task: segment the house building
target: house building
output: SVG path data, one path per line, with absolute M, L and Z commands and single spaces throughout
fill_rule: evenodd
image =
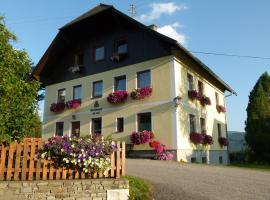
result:
M 114 139 L 123 140 L 130 145 L 130 134 L 134 131 L 151 130 L 157 139 L 167 146 L 175 155 L 175 159 L 179 161 L 217 163 L 227 163 L 227 148 L 219 146 L 218 137 L 226 137 L 226 121 L 225 104 L 224 91 L 235 93 L 233 89 L 224 82 L 209 68 L 185 49 L 181 44 L 174 40 L 157 32 L 154 26 L 148 27 L 133 19 L 109 5 L 101 4 L 62 27 L 34 70 L 32 75 L 46 87 L 43 124 L 43 139 L 58 135 L 65 135 L 74 136 L 101 133 L 105 136 L 111 134 Z M 135 95 L 132 99 L 130 95 L 122 94 L 121 103 L 110 103 L 106 98 L 114 91 L 126 91 L 130 94 L 135 88 L 146 88 L 146 97 L 142 99 Z M 189 134 L 194 132 L 205 132 L 213 137 L 214 144 L 210 145 L 193 145 Z M 151 150 L 148 144 L 134 146 L 133 151 L 141 153 Z M 211 105 L 203 105 L 209 103 L 201 101 L 197 96 L 209 97 L 206 101 L 211 100 Z M 135 94 L 141 94 L 139 90 Z

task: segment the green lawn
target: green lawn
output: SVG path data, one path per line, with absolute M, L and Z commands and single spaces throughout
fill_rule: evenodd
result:
M 229 166 L 239 167 L 253 169 L 266 171 L 270 171 L 270 165 L 253 164 L 247 164 L 237 163 L 233 163 L 230 165 Z
M 125 178 L 129 180 L 129 194 L 130 192 L 129 200 L 151 200 L 153 199 L 152 194 L 152 188 L 150 184 L 144 180 L 136 177 L 130 176 L 125 176 Z

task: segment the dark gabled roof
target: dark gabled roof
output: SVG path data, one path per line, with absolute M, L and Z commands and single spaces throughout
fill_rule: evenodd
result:
M 110 9 L 111 10 L 118 14 L 132 23 L 145 30 L 165 41 L 176 47 L 185 53 L 192 59 L 200 66 L 210 75 L 222 85 L 226 88 L 225 89 L 234 94 L 237 95 L 237 93 L 226 83 L 207 66 L 201 61 L 191 53 L 178 42 L 177 41 L 158 32 L 130 17 L 114 8 L 112 5 L 100 4 L 87 12 L 68 23 L 67 24 L 60 28 L 60 31 L 54 39 L 53 41 L 37 65 L 33 72 L 33 76 L 35 77 L 39 75 L 39 74 L 42 70 L 51 51 L 55 46 L 58 42 L 61 31 L 67 29 L 72 26 L 93 16 L 102 12 Z

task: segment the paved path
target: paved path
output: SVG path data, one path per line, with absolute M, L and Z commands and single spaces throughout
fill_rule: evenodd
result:
M 270 172 L 268 172 L 231 167 L 221 166 L 213 166 L 198 164 L 182 164 L 171 161 L 158 161 L 143 159 L 127 159 L 127 174 L 143 178 L 152 183 L 154 187 L 154 194 L 155 200 L 191 200 L 195 199 L 202 200 L 221 200 L 225 199 L 234 200 L 259 200 L 263 199 L 270 200 Z

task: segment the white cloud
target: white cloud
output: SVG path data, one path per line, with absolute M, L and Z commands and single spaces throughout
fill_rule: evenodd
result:
M 177 22 L 174 23 L 170 25 L 165 25 L 161 27 L 159 27 L 158 26 L 157 31 L 160 33 L 176 40 L 180 43 L 184 45 L 186 44 L 186 37 L 187 39 L 186 35 L 183 34 L 178 32 L 176 29 L 177 27 L 181 27 L 181 25 Z
M 177 11 L 186 10 L 187 8 L 187 6 L 183 5 L 177 5 L 173 2 L 170 2 L 166 3 L 153 3 L 149 5 L 151 7 L 151 11 L 147 14 L 142 14 L 139 18 L 140 21 L 144 22 L 151 21 L 157 19 L 161 17 L 161 15 L 165 14 L 167 15 L 171 15 Z

